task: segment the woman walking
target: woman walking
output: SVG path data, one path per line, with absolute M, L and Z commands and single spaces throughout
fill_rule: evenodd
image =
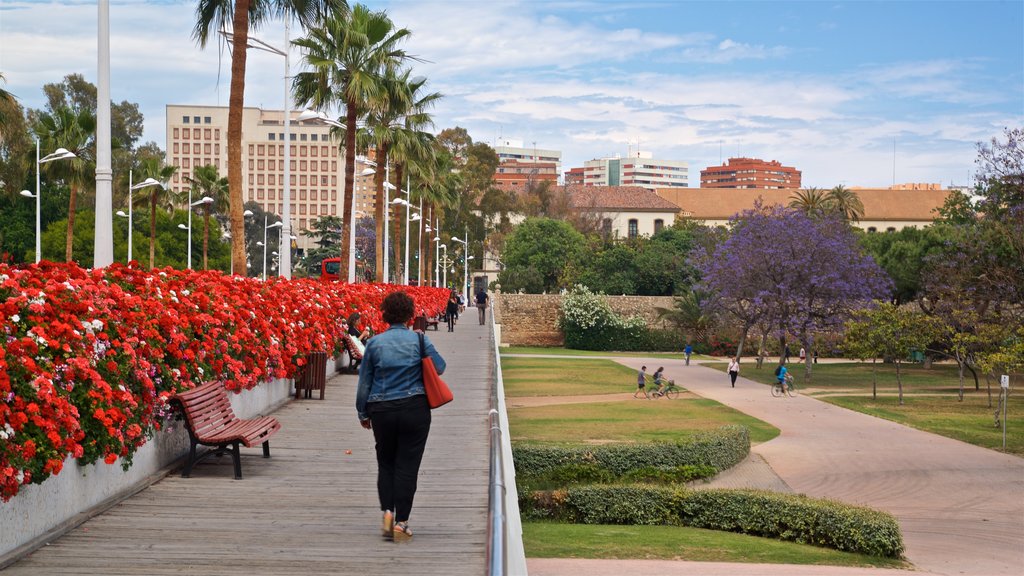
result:
M 448 332 L 454 332 L 454 327 L 457 316 L 459 312 L 459 306 L 457 298 L 454 292 L 452 292 L 446 307 L 446 316 L 448 327 Z
M 738 376 L 739 370 L 739 357 L 731 358 L 728 368 L 728 373 L 731 380 L 732 387 L 734 387 Z
M 369 340 L 360 369 L 356 400 L 357 413 L 362 426 L 374 432 L 378 467 L 377 489 L 383 517 L 382 531 L 384 536 L 402 542 L 413 538 L 408 522 L 416 489 L 419 469 L 430 427 L 431 415 L 422 380 L 420 337 L 425 351 L 432 359 L 439 374 L 444 372 L 446 364 L 427 337 L 409 329 L 408 325 L 414 315 L 414 301 L 405 292 L 393 292 L 384 299 L 381 310 L 384 321 L 390 324 L 389 329 Z

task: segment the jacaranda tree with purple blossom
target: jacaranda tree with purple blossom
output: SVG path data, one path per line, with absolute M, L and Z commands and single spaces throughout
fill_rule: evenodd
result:
M 815 335 L 823 331 L 839 329 L 855 310 L 890 296 L 892 283 L 881 268 L 859 248 L 855 235 L 847 223 L 836 217 L 809 218 L 805 213 L 778 205 L 765 206 L 758 202 L 753 209 L 740 213 L 730 221 L 730 234 L 726 240 L 710 250 L 697 250 L 697 261 L 702 274 L 702 287 L 714 295 L 711 304 L 738 320 L 743 332 L 736 355 L 742 354 L 743 342 L 752 326 L 761 323 L 771 326 L 783 350 L 788 335 L 794 335 L 808 351 L 813 351 Z M 806 376 L 810 378 L 812 363 L 806 363 Z

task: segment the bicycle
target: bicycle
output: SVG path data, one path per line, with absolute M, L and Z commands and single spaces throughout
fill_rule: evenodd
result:
M 777 381 L 772 386 L 771 391 L 772 397 L 778 397 L 787 394 L 791 397 L 795 397 L 797 394 L 795 383 L 792 376 L 787 372 L 785 386 L 785 391 L 782 383 Z
M 680 395 L 681 388 L 674 383 L 674 380 L 669 380 L 662 388 L 653 390 L 649 395 L 649 399 L 656 399 L 663 396 L 672 399 L 676 398 Z

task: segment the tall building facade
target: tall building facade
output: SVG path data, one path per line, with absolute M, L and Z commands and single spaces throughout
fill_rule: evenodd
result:
M 650 152 L 638 151 L 632 153 L 626 158 L 617 157 L 596 159 L 584 162 L 582 183 L 586 186 L 638 186 L 652 190 L 663 188 L 688 188 L 688 163 L 683 161 L 654 159 Z
M 501 140 L 494 148 L 499 160 L 494 177 L 497 186 L 503 190 L 512 191 L 521 191 L 526 189 L 530 183 L 549 182 L 553 185 L 557 183 L 561 165 L 561 151 L 532 147 L 528 148 L 523 146 L 523 142 L 514 140 Z
M 801 185 L 801 172 L 792 167 L 783 166 L 780 162 L 774 160 L 769 162 L 760 159 L 750 158 L 729 158 L 726 163 L 720 166 L 713 166 L 701 171 L 701 188 L 778 189 L 799 189 Z
M 300 252 L 316 246 L 300 233 L 320 216 L 343 216 L 344 168 L 344 153 L 339 141 L 331 136 L 330 127 L 313 121 L 297 122 L 298 111 L 293 111 L 289 130 L 290 160 L 291 225 Z M 187 191 L 195 167 L 214 165 L 223 177 L 227 177 L 227 136 L 228 108 L 215 106 L 166 105 L 167 162 L 180 168 L 171 181 L 171 188 L 178 192 Z M 283 210 L 284 188 L 284 110 L 264 110 L 257 108 L 244 108 L 242 132 L 242 173 L 244 202 L 257 202 L 266 211 L 280 216 Z M 360 176 L 362 167 L 357 165 L 355 188 L 355 208 L 357 216 L 361 213 L 372 215 L 375 199 L 372 176 Z

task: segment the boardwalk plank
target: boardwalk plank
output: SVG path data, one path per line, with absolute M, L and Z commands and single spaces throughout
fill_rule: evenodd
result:
M 385 574 L 474 575 L 485 573 L 488 463 L 488 413 L 492 373 L 487 328 L 466 322 L 451 333 L 428 334 L 449 364 L 445 379 L 455 391 L 455 401 L 435 412 L 422 468 L 411 523 L 416 535 L 412 543 L 400 545 L 384 540 L 378 533 L 379 511 L 376 502 L 376 469 L 372 434 L 359 426 L 354 411 L 355 375 L 336 375 L 327 382 L 326 400 L 293 400 L 274 413 L 283 427 L 271 440 L 271 459 L 262 459 L 259 449 L 242 449 L 243 480 L 235 482 L 230 458 L 213 458 L 198 464 L 188 480 L 172 474 L 8 567 L 4 574 L 131 575 L 195 574 L 300 576 Z

